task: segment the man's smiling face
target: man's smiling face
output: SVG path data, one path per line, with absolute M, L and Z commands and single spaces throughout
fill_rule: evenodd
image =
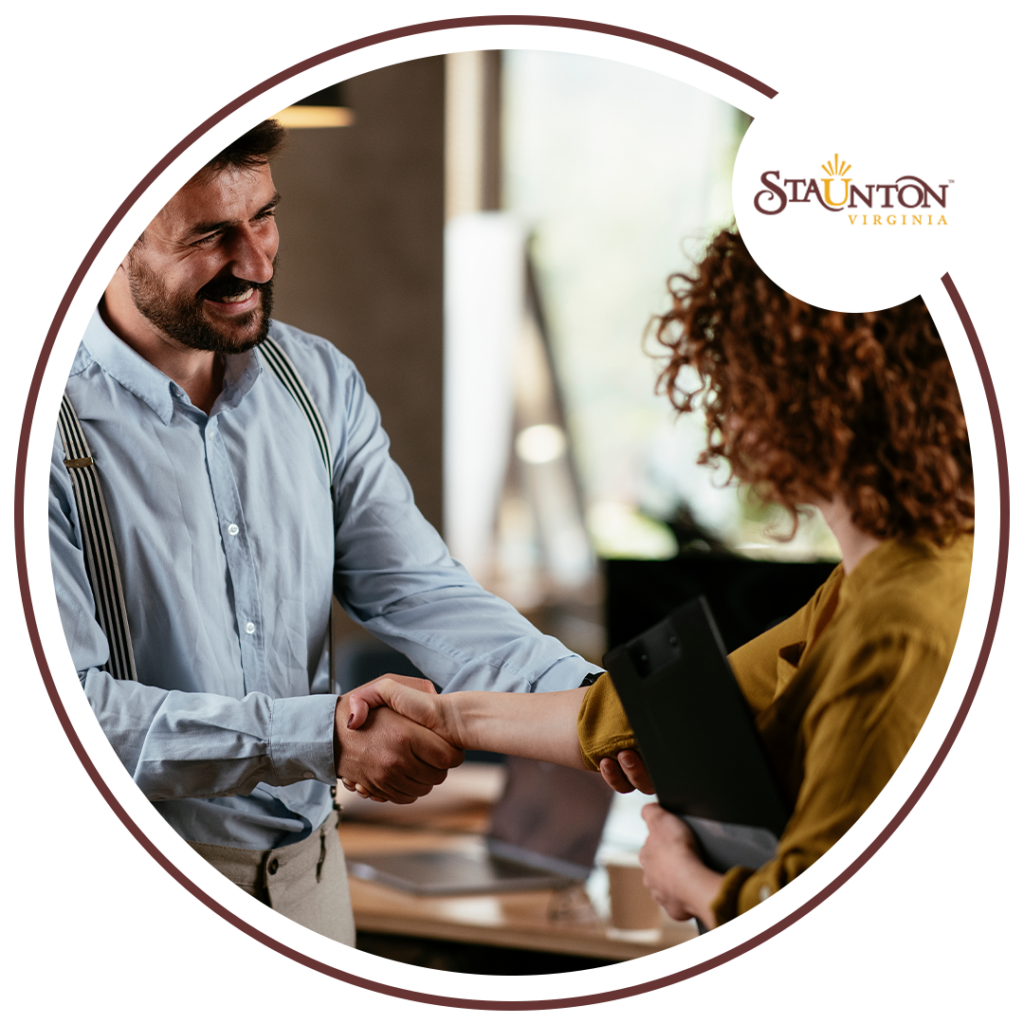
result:
M 271 311 L 273 272 L 279 241 L 274 215 L 278 198 L 267 162 L 251 167 L 228 167 L 213 173 L 201 173 L 178 192 L 151 223 L 123 264 L 135 307 L 163 339 L 196 350 L 229 353 L 246 351 L 266 339 Z

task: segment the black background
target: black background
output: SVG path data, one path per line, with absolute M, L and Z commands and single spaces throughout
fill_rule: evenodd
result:
M 58 30 L 33 14 L 9 38 L 27 71 L 9 87 L 7 154 L 7 298 L 17 311 L 6 344 L 13 386 L 11 436 L 15 436 L 36 353 L 60 297 L 93 237 L 137 180 L 187 131 L 237 93 L 316 51 L 399 23 L 346 14 L 335 31 L 281 25 L 282 12 L 188 10 L 167 13 L 174 27 L 143 31 L 137 25 L 61 16 Z M 15 622 L 8 724 L 7 887 L 25 971 L 51 981 L 46 995 L 69 1008 L 86 1000 L 104 1009 L 169 1006 L 198 1010 L 275 1008 L 280 995 L 294 1013 L 348 1013 L 400 1005 L 300 967 L 234 931 L 180 889 L 135 843 L 96 794 L 55 721 L 19 620 Z M 881 1004 L 909 1011 L 964 996 L 985 1007 L 1004 956 L 995 916 L 1013 916 L 1016 863 L 998 851 L 1015 847 L 1009 780 L 1000 767 L 1009 736 L 1000 714 L 1011 672 L 997 660 L 1006 649 L 1007 608 L 1001 636 L 966 727 L 924 799 L 892 841 L 843 889 L 800 924 L 755 951 L 671 990 L 638 997 L 611 1011 L 695 1010 L 713 999 L 719 1008 L 866 1011 Z M 836 9 L 843 30 L 825 33 L 795 24 L 814 13 L 805 8 L 765 9 L 748 29 L 737 10 L 714 29 L 689 30 L 681 20 L 605 15 L 603 19 L 672 38 L 716 56 L 778 88 L 823 67 L 864 62 L 904 73 L 934 90 L 963 121 L 986 179 L 1009 158 L 1010 88 L 1000 85 L 999 61 L 979 29 L 942 27 L 896 30 L 873 8 L 869 27 Z M 745 106 L 751 94 L 681 60 L 593 36 L 520 29 L 422 38 L 372 50 L 327 75 L 331 80 L 426 52 L 495 46 L 590 50 L 677 74 Z M 959 375 L 962 367 L 979 473 L 980 531 L 971 606 L 943 708 L 948 722 L 954 691 L 963 692 L 979 645 L 992 584 L 996 537 L 993 444 L 966 343 L 951 338 L 947 312 L 942 326 Z M 1019 338 L 1001 331 L 1008 281 L 1003 256 L 982 248 L 984 223 L 1017 224 L 1012 189 L 987 200 L 968 250 L 952 270 L 980 333 L 1008 417 L 1009 349 Z M 693 952 L 621 968 L 597 965 L 594 979 L 522 979 L 519 985 L 426 972 L 394 973 L 376 958 L 351 954 L 337 965 L 397 985 L 483 998 L 571 995 L 646 980 L 694 962 Z M 52 418 L 33 449 L 28 478 L 30 567 L 44 636 L 62 646 L 48 600 L 40 500 Z M 113 247 L 118 253 L 190 169 L 182 168 L 135 211 Z M 90 289 L 95 295 L 117 254 L 97 268 Z M 275 98 L 241 119 L 250 122 L 283 104 Z M 80 303 L 68 323 L 73 338 L 88 312 Z M 1006 837 L 990 829 L 989 813 L 1011 822 Z M 221 139 L 230 126 L 198 147 L 195 164 Z M 314 76 L 282 97 L 288 101 L 318 84 Z M 982 848 L 973 845 L 979 820 L 986 830 Z M 926 731 L 925 739 L 934 751 L 940 733 Z M 71 670 L 53 656 L 56 673 Z M 42 398 L 56 406 L 52 385 Z

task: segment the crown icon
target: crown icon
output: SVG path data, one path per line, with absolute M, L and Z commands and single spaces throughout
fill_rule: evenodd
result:
M 844 161 L 840 161 L 838 154 L 834 154 L 834 164 L 831 160 L 826 164 L 821 165 L 822 169 L 831 177 L 841 177 L 847 173 L 853 167 Z

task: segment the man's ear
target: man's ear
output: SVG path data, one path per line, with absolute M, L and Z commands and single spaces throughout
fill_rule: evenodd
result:
M 119 273 L 127 273 L 128 253 L 125 253 L 121 260 L 111 274 L 108 284 L 114 284 L 114 280 Z
M 121 265 L 127 262 L 132 253 L 137 253 L 141 249 L 145 249 L 145 228 L 138 232 L 138 237 L 128 248 L 128 250 L 121 261 Z
M 105 308 L 109 309 L 112 293 L 117 295 L 130 293 L 130 266 L 132 255 L 135 251 L 135 247 L 130 251 L 116 268 L 112 277 L 104 291 L 103 304 Z M 115 307 L 119 304 L 115 301 Z
M 129 251 L 119 265 L 118 270 L 127 273 L 130 262 L 135 253 L 146 246 L 146 238 L 144 230 L 137 239 Z

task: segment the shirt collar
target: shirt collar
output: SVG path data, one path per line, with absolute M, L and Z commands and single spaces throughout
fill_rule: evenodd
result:
M 109 328 L 97 308 L 93 314 L 83 337 L 83 345 L 105 372 L 127 390 L 149 406 L 166 425 L 170 423 L 176 402 L 191 407 L 190 399 L 181 387 L 135 351 Z M 214 405 L 211 415 L 235 408 L 252 387 L 263 368 L 254 351 L 226 356 L 223 390 Z

